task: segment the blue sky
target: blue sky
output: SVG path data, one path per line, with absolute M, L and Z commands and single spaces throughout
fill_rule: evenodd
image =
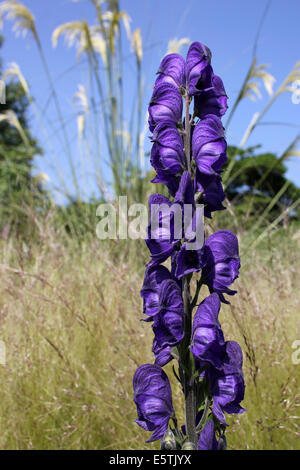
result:
M 131 28 L 141 27 L 144 50 L 143 65 L 145 113 L 158 64 L 166 51 L 168 42 L 172 38 L 188 37 L 192 41 L 199 41 L 209 46 L 213 54 L 212 63 L 215 72 L 222 77 L 229 99 L 229 106 L 233 104 L 250 62 L 253 44 L 260 19 L 266 5 L 266 1 L 256 0 L 249 2 L 237 0 L 217 0 L 210 2 L 199 0 L 188 0 L 184 2 L 177 0 L 121 0 L 121 9 L 126 10 L 132 19 Z M 85 83 L 87 72 L 86 62 L 80 62 L 76 67 L 76 49 L 67 49 L 61 40 L 57 48 L 53 50 L 50 40 L 52 32 L 56 26 L 66 22 L 85 18 L 92 24 L 95 19 L 94 10 L 88 1 L 76 2 L 69 0 L 24 0 L 25 4 L 33 13 L 49 65 L 68 125 L 68 130 L 72 141 L 76 141 L 76 133 L 74 107 L 72 99 L 79 83 Z M 300 45 L 299 28 L 300 6 L 299 0 L 272 0 L 270 7 L 262 29 L 258 45 L 258 63 L 270 64 L 269 71 L 276 77 L 275 90 L 300 58 Z M 249 145 L 261 144 L 263 149 L 280 155 L 296 135 L 300 127 L 300 105 L 293 104 L 289 92 L 280 96 L 263 120 L 268 123 L 277 122 L 289 123 L 294 126 L 264 125 L 257 127 L 248 142 Z M 33 95 L 42 110 L 47 103 L 49 90 L 34 42 L 29 38 L 16 38 L 11 31 L 11 23 L 5 23 L 3 33 L 6 38 L 2 53 L 5 67 L 9 62 L 17 62 L 30 85 Z M 228 143 L 233 144 L 239 143 L 253 114 L 262 109 L 269 98 L 262 84 L 262 99 L 253 103 L 248 98 L 240 105 L 227 132 Z M 125 40 L 124 51 L 124 80 L 129 96 L 135 92 L 135 80 L 132 67 L 133 57 L 128 55 L 129 45 Z M 288 175 L 296 184 L 300 185 L 300 157 L 293 157 L 288 162 Z M 36 159 L 37 171 L 47 171 L 52 181 L 56 184 L 56 174 L 46 165 L 47 151 L 45 157 Z M 46 108 L 48 119 L 56 120 L 53 104 Z M 44 142 L 32 115 L 32 124 L 35 135 Z M 64 174 L 68 173 L 67 164 L 62 159 L 60 163 Z M 182 48 L 182 55 L 186 54 L 186 48 Z M 60 145 L 53 140 L 53 145 Z

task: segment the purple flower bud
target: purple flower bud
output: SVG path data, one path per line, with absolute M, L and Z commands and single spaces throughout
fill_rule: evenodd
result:
M 211 52 L 208 47 L 204 45 L 199 42 L 193 42 L 188 51 L 186 61 L 186 73 L 188 86 L 190 95 L 195 95 L 202 91 L 211 88 L 211 81 L 212 69 L 210 64 L 211 58 Z
M 164 280 L 161 285 L 159 300 L 159 313 L 154 318 L 153 329 L 155 336 L 153 344 L 153 351 L 156 357 L 156 361 L 161 367 L 172 359 L 170 352 L 171 347 L 176 346 L 183 339 L 184 333 L 183 329 L 184 317 L 184 308 L 181 290 L 176 281 L 172 280 Z
M 171 279 L 173 278 L 169 270 L 165 266 L 157 265 L 159 266 L 148 267 L 146 271 L 143 286 L 140 294 L 143 299 L 143 313 L 151 317 L 155 316 L 159 310 L 159 296 L 161 284 L 164 280 Z
M 220 307 L 220 300 L 218 294 L 214 293 L 202 301 L 197 310 L 193 322 L 191 351 L 201 368 L 207 362 L 219 370 L 223 364 L 222 360 L 224 353 L 224 345 L 225 345 L 223 333 L 218 318 Z
M 183 169 L 184 164 L 183 139 L 176 127 L 175 123 L 171 121 L 162 121 L 155 127 L 152 139 L 153 144 L 151 152 L 151 164 L 155 170 L 164 174 L 174 175 L 178 173 Z
M 195 187 L 195 192 L 201 192 L 201 200 L 204 204 L 204 215 L 209 218 L 211 218 L 211 213 L 215 211 L 224 210 L 226 209 L 222 204 L 225 198 L 220 175 L 215 174 L 213 175 L 209 175 L 201 173 L 197 168 L 194 181 Z
M 226 153 L 227 149 L 227 144 L 224 135 L 224 130 L 220 118 L 214 115 L 208 115 L 202 120 L 197 123 L 193 132 L 192 141 L 193 156 L 201 173 L 208 174 L 214 174 L 221 169 L 222 165 L 227 161 L 227 157 Z
M 159 85 L 162 83 L 169 83 L 178 88 L 185 87 L 186 82 L 185 77 L 185 62 L 183 58 L 180 54 L 173 53 L 164 57 L 157 72 L 159 76 L 156 81 L 155 85 Z
M 211 82 L 212 88 L 206 91 L 203 91 L 194 97 L 194 114 L 203 120 L 208 114 L 212 114 L 221 117 L 225 114 L 228 108 L 227 103 L 227 97 L 222 80 L 218 76 L 213 74 L 211 78 Z
M 169 83 L 163 83 L 155 86 L 150 103 L 149 108 L 149 128 L 152 133 L 154 129 L 160 122 L 168 120 L 177 123 L 181 119 L 183 106 L 182 101 L 182 97 L 180 91 L 171 84 Z
M 168 427 L 168 423 L 170 418 L 174 412 L 172 401 L 171 388 L 168 378 L 164 371 L 157 364 L 144 364 L 137 369 L 133 378 L 134 400 L 137 407 L 138 420 L 134 421 L 146 431 L 154 431 L 148 442 L 152 442 L 163 437 Z
M 220 422 L 225 425 L 227 425 L 224 412 L 231 414 L 242 413 L 246 410 L 240 406 L 240 402 L 244 399 L 245 386 L 242 369 L 242 364 L 243 360 L 241 348 L 235 341 L 227 341 L 225 347 L 225 351 L 226 355 L 224 361 L 224 365 L 222 370 L 218 370 L 210 368 L 207 375 L 209 380 L 211 391 L 213 398 L 213 413 Z
M 214 424 L 212 420 L 209 420 L 205 425 L 202 431 L 201 431 L 198 443 L 198 450 L 218 450 L 218 442 L 215 436 Z

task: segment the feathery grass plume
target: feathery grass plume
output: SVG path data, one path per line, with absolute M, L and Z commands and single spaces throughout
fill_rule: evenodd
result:
M 14 62 L 8 64 L 8 67 L 4 72 L 2 77 L 4 81 L 11 77 L 13 80 L 13 78 L 17 78 L 21 85 L 25 93 L 30 100 L 29 86 L 25 78 L 22 73 L 18 64 Z
M 190 45 L 191 42 L 189 38 L 185 37 L 180 39 L 176 38 L 169 40 L 166 54 L 176 53 L 180 53 L 181 50 L 183 46 Z
M 265 70 L 269 66 L 265 64 L 259 65 L 256 64 L 256 59 L 254 59 L 250 68 L 250 73 L 249 71 L 248 79 L 238 98 L 238 102 L 247 97 L 254 101 L 258 98 L 263 97 L 259 88 L 260 84 L 256 79 L 258 78 L 262 80 L 267 91 L 270 96 L 274 95 L 273 94 L 273 85 L 276 80 L 274 76 L 273 76 Z
M 132 33 L 131 38 L 131 45 L 132 49 L 134 52 L 139 63 L 140 62 L 142 61 L 143 53 L 142 41 L 141 30 L 142 29 L 138 28 Z
M 29 32 L 33 35 L 34 39 L 39 42 L 39 40 L 35 25 L 35 18 L 27 7 L 21 3 L 17 1 L 13 0 L 5 0 L 0 3 L 0 27 L 4 26 L 3 25 L 3 19 L 6 15 L 7 20 L 14 21 L 13 30 L 17 36 L 21 34 L 24 38 Z
M 17 130 L 25 145 L 29 147 L 30 145 L 27 137 L 16 114 L 13 110 L 7 110 L 0 114 L 0 122 L 6 122 Z
M 52 43 L 53 47 L 56 47 L 60 36 L 64 36 L 67 46 L 70 47 L 75 46 L 77 50 L 77 58 L 79 58 L 83 52 L 89 53 L 92 49 L 96 52 L 99 53 L 104 63 L 107 64 L 107 57 L 106 53 L 105 42 L 101 34 L 97 25 L 90 26 L 84 21 L 75 21 L 62 24 L 55 29 L 52 34 Z
M 77 117 L 77 126 L 79 142 L 81 142 L 85 127 L 85 116 L 88 115 L 90 111 L 89 106 L 89 102 L 85 87 L 81 84 L 78 85 L 78 90 L 74 95 L 74 99 L 79 107 L 80 111 Z
M 25 37 L 27 33 L 31 33 L 35 40 L 46 75 L 49 83 L 54 101 L 61 127 L 65 144 L 66 151 L 68 158 L 77 195 L 79 195 L 79 188 L 71 151 L 69 140 L 59 101 L 43 49 L 35 24 L 34 18 L 30 11 L 20 2 L 13 0 L 6 0 L 0 4 L 0 27 L 3 23 L 3 19 L 6 15 L 6 19 L 14 21 L 13 29 L 17 35 L 21 34 Z
M 78 87 L 78 91 L 74 94 L 74 98 L 81 109 L 85 114 L 89 114 L 90 111 L 89 106 L 89 102 L 87 94 L 86 89 L 83 84 L 79 84 Z

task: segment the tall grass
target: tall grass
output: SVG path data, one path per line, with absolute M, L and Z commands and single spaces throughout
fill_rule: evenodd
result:
M 6 345 L 6 366 L 1 366 L 0 391 L 0 447 L 6 449 L 142 449 L 148 435 L 134 424 L 136 412 L 132 397 L 132 376 L 138 364 L 154 361 L 151 353 L 152 331 L 139 321 L 142 316 L 141 300 L 138 295 L 142 283 L 143 265 L 148 255 L 142 243 L 87 240 L 79 247 L 73 240 L 68 242 L 45 228 L 44 239 L 40 246 L 29 247 L 12 242 L 1 245 L 0 285 L 1 339 Z M 299 311 L 299 296 L 297 292 L 300 280 L 299 266 L 300 256 L 297 238 L 293 241 L 290 233 L 278 231 L 277 239 L 270 239 L 261 250 L 244 259 L 244 267 L 237 285 L 239 293 L 223 310 L 221 321 L 226 337 L 241 343 L 245 359 L 246 394 L 244 404 L 248 411 L 244 415 L 230 418 L 229 449 L 299 449 L 299 366 L 292 363 L 292 344 L 300 335 L 296 328 Z M 174 400 L 178 410 L 181 394 L 174 382 Z

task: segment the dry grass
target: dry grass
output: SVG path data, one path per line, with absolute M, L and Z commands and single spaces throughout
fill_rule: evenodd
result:
M 128 449 L 154 448 L 158 444 L 144 445 L 148 435 L 133 423 L 136 413 L 132 398 L 132 376 L 138 365 L 154 360 L 151 353 L 152 332 L 150 326 L 141 322 L 141 301 L 139 294 L 147 253 L 143 244 L 132 247 L 107 244 L 99 241 L 69 247 L 54 238 L 43 240 L 42 246 L 30 248 L 14 243 L 2 245 L 0 276 L 1 280 L 0 311 L 1 339 L 6 343 L 7 357 L 6 366 L 1 366 L 0 435 L 0 448 L 5 449 Z M 300 257 L 299 250 L 287 235 L 285 244 L 277 242 L 258 254 L 253 253 L 246 258 L 238 285 L 239 294 L 234 297 L 231 305 L 222 309 L 221 321 L 227 338 L 239 341 L 244 352 L 247 389 L 244 404 L 249 412 L 230 419 L 231 425 L 228 431 L 229 448 L 237 449 L 299 449 L 299 429 L 297 435 L 297 419 L 299 400 L 299 365 L 292 365 L 292 342 L 300 337 L 300 332 L 296 330 L 299 313 Z M 180 389 L 174 386 L 174 401 L 182 410 Z

